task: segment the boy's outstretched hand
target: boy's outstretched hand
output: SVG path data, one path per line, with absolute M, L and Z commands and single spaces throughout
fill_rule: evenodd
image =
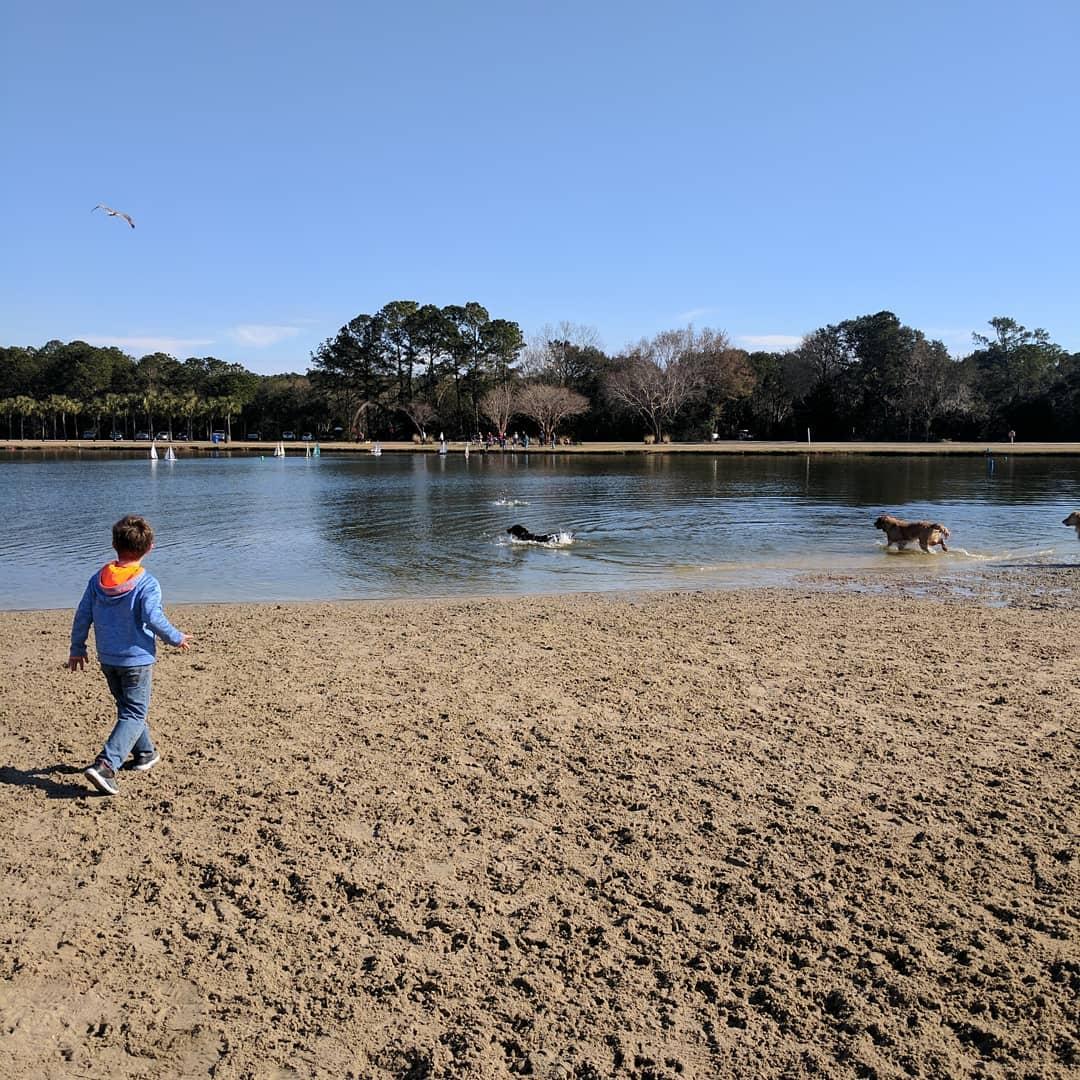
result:
M 180 642 L 177 646 L 178 650 L 183 652 L 188 651 L 194 639 L 190 634 L 182 634 L 182 638 Z
M 85 669 L 86 657 L 84 656 L 79 656 L 71 655 L 66 665 L 69 671 L 73 672 Z

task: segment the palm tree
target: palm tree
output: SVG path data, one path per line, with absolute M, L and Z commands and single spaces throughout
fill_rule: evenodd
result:
M 79 418 L 84 410 L 84 406 L 82 402 L 72 397 L 65 395 L 55 395 L 51 400 L 54 408 L 58 408 L 61 414 L 62 422 L 61 427 L 63 438 L 67 438 L 66 420 L 69 413 L 73 416 L 75 429 L 75 437 L 78 438 L 79 428 Z
M 198 415 L 199 419 L 206 421 L 206 438 L 209 440 L 212 434 L 213 420 L 218 411 L 218 399 L 214 398 L 206 398 L 201 400 L 199 404 Z
M 162 393 L 159 399 L 159 406 L 162 411 L 162 417 L 166 425 L 170 440 L 173 438 L 173 420 L 175 416 L 179 415 L 182 399 L 177 395 L 173 393 Z
M 33 398 L 27 397 L 27 415 L 35 420 L 40 421 L 40 437 L 43 441 L 46 437 L 45 421 L 48 415 L 48 410 L 45 404 Z
M 226 431 L 226 435 L 227 441 L 232 442 L 231 429 L 231 418 L 234 413 L 240 413 L 244 406 L 244 400 L 238 395 L 227 395 L 220 399 L 221 405 L 225 411 Z
M 206 405 L 211 423 L 211 429 L 208 434 L 212 437 L 212 422 L 215 417 L 221 418 L 225 425 L 227 439 L 231 441 L 231 419 L 233 414 L 239 412 L 243 407 L 243 401 L 236 395 L 221 395 L 207 400 Z
M 148 390 L 141 392 L 138 396 L 139 406 L 147 418 L 148 432 L 152 439 L 154 434 L 154 413 L 159 404 L 160 398 L 158 394 Z
M 52 434 L 53 439 L 57 439 L 57 418 L 58 414 L 63 414 L 64 424 L 64 435 L 66 439 L 66 412 L 64 412 L 64 398 L 58 394 L 51 394 L 42 402 L 43 412 L 46 417 L 51 418 Z
M 176 398 L 176 413 L 186 421 L 187 433 L 189 439 L 193 437 L 193 423 L 201 408 L 201 401 L 196 393 L 191 391 Z
M 15 412 L 15 398 L 5 398 L 0 401 L 0 411 L 7 415 L 8 438 L 12 439 L 13 416 Z
M 126 395 L 115 393 L 107 393 L 102 400 L 102 408 L 110 415 L 111 423 L 111 431 L 117 429 L 117 416 L 123 414 L 126 420 Z
M 24 427 L 26 418 L 36 416 L 38 406 L 35 400 L 25 395 L 20 395 L 12 399 L 12 410 L 20 416 L 20 439 L 25 439 L 25 432 Z

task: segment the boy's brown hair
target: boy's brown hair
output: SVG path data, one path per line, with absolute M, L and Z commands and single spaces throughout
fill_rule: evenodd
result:
M 137 515 L 127 515 L 114 524 L 112 531 L 112 546 L 121 558 L 138 558 L 146 554 L 153 546 L 154 536 L 152 528 L 146 519 Z

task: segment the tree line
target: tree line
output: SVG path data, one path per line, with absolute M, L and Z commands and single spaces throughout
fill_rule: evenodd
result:
M 304 429 L 318 437 L 425 438 L 437 431 L 456 438 L 521 431 L 545 440 L 705 440 L 747 432 L 762 438 L 805 438 L 808 428 L 817 439 L 1001 439 L 1011 430 L 1028 439 L 1080 439 L 1080 353 L 1069 354 L 1041 329 L 1029 330 L 1010 317 L 995 316 L 961 359 L 887 310 L 815 329 L 787 352 L 736 349 L 722 330 L 689 327 L 662 331 L 614 353 L 605 352 L 594 329 L 569 323 L 546 327 L 528 341 L 516 322 L 494 317 L 478 302 L 441 307 L 400 299 L 349 321 L 313 351 L 305 374 L 260 375 L 216 357 L 178 359 L 157 351 L 136 359 L 119 349 L 75 341 L 0 348 L 0 417 L 9 437 L 79 437 L 84 430 L 208 435 L 214 430 L 277 439 L 283 429 Z

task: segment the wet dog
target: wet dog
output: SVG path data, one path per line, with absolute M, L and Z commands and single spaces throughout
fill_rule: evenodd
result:
M 520 524 L 516 524 L 507 529 L 507 533 L 514 537 L 516 540 L 538 543 L 550 543 L 555 542 L 558 538 L 558 534 L 553 533 L 547 534 L 534 534 Z
M 1064 525 L 1074 527 L 1076 530 L 1078 539 L 1080 539 L 1080 511 L 1074 511 L 1062 521 Z
M 907 522 L 890 515 L 880 515 L 873 525 L 885 532 L 889 545 L 896 544 L 901 550 L 910 542 L 917 541 L 924 552 L 928 552 L 931 546 L 939 545 L 943 551 L 948 551 L 945 541 L 950 535 L 950 530 L 942 524 L 925 521 Z

